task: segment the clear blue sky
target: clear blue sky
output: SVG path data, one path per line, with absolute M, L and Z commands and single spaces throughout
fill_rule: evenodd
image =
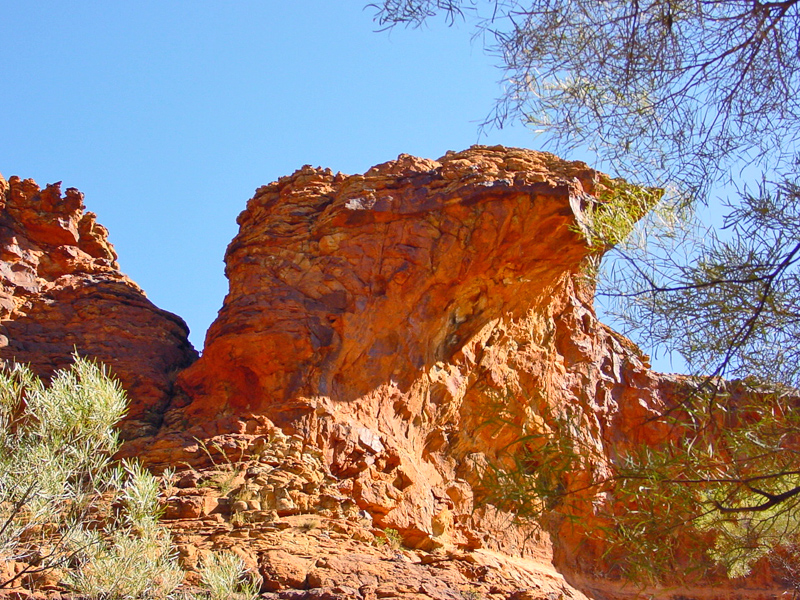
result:
M 4 139 L 0 147 L 0 174 L 34 178 L 41 185 L 57 181 L 85 192 L 86 205 L 110 231 L 123 271 L 139 283 L 158 306 L 183 316 L 191 328 L 190 339 L 199 350 L 227 290 L 222 261 L 226 246 L 237 231 L 235 220 L 256 188 L 309 163 L 353 174 L 404 152 L 431 158 L 480 142 L 537 148 L 541 141 L 519 124 L 478 138 L 478 123 L 488 114 L 499 91 L 500 72 L 467 25 L 446 28 L 440 21 L 423 29 L 376 32 L 371 13 L 361 1 L 143 0 L 137 2 L 69 1 L 16 2 L 0 0 L 3 35 L 0 57 L 4 82 L 0 102 Z

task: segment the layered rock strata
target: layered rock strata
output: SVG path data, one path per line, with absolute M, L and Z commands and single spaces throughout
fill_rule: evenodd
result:
M 197 355 L 188 341 L 188 329 L 182 319 L 156 307 L 133 281 L 120 272 L 107 230 L 97 222 L 94 213 L 84 211 L 83 195 L 72 187 L 61 193 L 60 182 L 40 189 L 33 180 L 12 177 L 7 181 L 0 176 L 0 358 L 30 364 L 39 375 L 46 377 L 70 363 L 73 352 L 101 360 L 119 378 L 131 398 L 128 416 L 122 426 L 123 436 L 129 438 L 153 433 L 161 423 L 161 415 L 169 401 L 175 374 L 196 359 Z
M 472 552 L 449 547 L 430 552 L 405 548 L 395 530 L 376 528 L 371 515 L 362 509 L 339 488 L 339 481 L 327 473 L 324 455 L 317 449 L 307 446 L 300 436 L 287 436 L 274 426 L 255 439 L 248 457 L 239 462 L 240 452 L 224 443 L 235 438 L 225 434 L 203 444 L 216 464 L 206 469 L 179 469 L 167 494 L 165 518 L 173 533 L 182 566 L 190 571 L 189 584 L 198 582 L 196 571 L 211 551 L 230 550 L 242 558 L 251 570 L 263 576 L 263 598 L 278 600 L 377 600 L 384 597 L 402 600 L 466 600 L 472 598 L 486 598 L 522 600 L 587 600 L 583 594 L 570 586 L 546 561 L 507 556 L 486 550 Z

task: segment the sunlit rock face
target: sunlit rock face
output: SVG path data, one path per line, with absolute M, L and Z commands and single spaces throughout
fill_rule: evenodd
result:
M 596 323 L 582 267 L 589 251 L 577 228 L 584 210 L 597 199 L 601 176 L 582 163 L 567 162 L 545 153 L 499 147 L 475 147 L 434 161 L 405 156 L 350 177 L 309 166 L 258 190 L 238 220 L 241 229 L 225 254 L 230 291 L 208 335 L 202 358 L 179 376 L 178 386 L 188 402 L 183 415 L 190 424 L 259 415 L 325 452 L 331 473 L 347 482 L 348 493 L 383 526 L 399 529 L 407 541 L 425 548 L 447 543 L 473 547 L 525 546 L 520 533 L 490 522 L 498 516 L 473 509 L 480 468 L 518 435 L 533 408 L 544 402 L 556 408 L 582 402 L 596 417 L 586 428 L 600 442 L 605 426 L 624 427 L 618 402 L 624 378 L 635 371 L 646 379 L 646 369 L 630 345 Z M 514 420 L 512 426 L 486 427 L 501 405 Z
M 101 360 L 120 379 L 131 400 L 127 418 L 121 427 L 124 437 L 130 438 L 153 433 L 161 423 L 161 416 L 169 401 L 175 374 L 196 359 L 197 354 L 188 342 L 188 329 L 182 319 L 153 305 L 138 286 L 119 270 L 116 253 L 107 239 L 108 233 L 92 212 L 84 212 L 83 195 L 72 187 L 61 193 L 60 183 L 41 188 L 32 180 L 12 177 L 7 181 L 0 176 L 0 358 L 30 364 L 38 374 L 47 377 L 55 370 L 70 365 L 72 352 Z
M 667 435 L 650 418 L 681 399 L 682 377 L 653 373 L 637 346 L 597 321 L 586 259 L 593 253 L 582 234 L 607 197 L 608 178 L 580 163 L 529 150 L 479 146 L 432 161 L 405 155 L 352 177 L 309 166 L 258 190 L 238 219 L 240 230 L 225 254 L 230 290 L 197 361 L 182 320 L 153 306 L 135 284 L 119 272 L 106 232 L 83 207 L 79 192 L 0 177 L 0 196 L 4 201 L 0 230 L 0 357 L 29 361 L 43 374 L 68 363 L 72 348 L 111 364 L 133 399 L 121 456 L 134 456 L 156 469 L 178 467 L 177 488 L 166 500 L 166 517 L 190 569 L 209 548 L 233 548 L 261 572 L 273 597 L 310 598 L 401 597 L 455 598 L 449 586 L 468 584 L 501 598 L 633 598 L 641 591 L 622 584 L 615 560 L 595 532 L 609 510 L 625 510 L 587 484 L 611 474 L 614 460 L 633 443 L 656 443 Z M 492 483 L 485 466 L 505 463 L 522 438 L 538 439 L 569 422 L 571 450 L 578 458 L 560 483 L 585 490 L 545 523 L 526 528 L 487 500 Z M 652 598 L 772 598 L 781 585 L 767 569 L 759 569 L 745 586 L 721 578 L 686 587 L 679 579 L 645 590 Z M 403 569 L 381 558 L 372 541 L 388 529 L 396 529 L 407 548 Z M 321 518 L 323 532 L 313 553 L 291 524 L 307 514 Z M 231 477 L 225 493 L 208 484 L 223 475 Z
M 198 460 L 199 452 L 186 436 L 222 441 L 242 452 L 254 451 L 274 427 L 324 458 L 325 475 L 379 527 L 399 530 L 406 544 L 423 549 L 495 550 L 554 563 L 586 592 L 609 597 L 628 594 L 612 581 L 619 577 L 613 558 L 597 537 L 588 538 L 585 531 L 606 525 L 598 515 L 607 510 L 608 497 L 594 497 L 594 487 L 572 499 L 572 517 L 529 529 L 513 524 L 510 515 L 486 504 L 485 465 L 505 461 L 507 449 L 525 435 L 547 432 L 557 419 L 575 427 L 575 453 L 586 453 L 576 469 L 562 476 L 575 488 L 610 474 L 614 458 L 632 443 L 654 443 L 667 434 L 648 421 L 679 396 L 682 378 L 655 374 L 637 347 L 596 320 L 586 260 L 592 252 L 581 232 L 607 196 L 609 178 L 581 164 L 530 150 L 477 146 L 433 161 L 405 155 L 352 176 L 307 166 L 258 190 L 238 219 L 240 227 L 224 258 L 231 289 L 206 339 L 202 358 L 179 375 L 174 409 L 167 416 L 168 426 L 150 453 L 155 461 Z M 296 491 L 295 505 L 314 506 L 320 501 Z
M 580 163 L 567 163 L 541 153 L 478 148 L 433 161 L 404 156 L 352 177 L 308 167 L 259 190 L 239 218 L 240 231 L 227 250 L 226 261 L 230 290 L 219 316 L 208 333 L 203 360 L 181 378 L 183 387 L 192 392 L 194 410 L 267 412 L 294 422 L 294 398 L 325 398 L 338 406 L 363 397 L 386 385 L 405 391 L 438 364 L 448 364 L 489 322 L 506 315 L 524 317 L 532 308 L 551 303 L 554 289 L 578 269 L 587 249 L 570 227 L 575 222 L 570 201 L 585 202 L 586 188 L 593 190 L 596 174 Z

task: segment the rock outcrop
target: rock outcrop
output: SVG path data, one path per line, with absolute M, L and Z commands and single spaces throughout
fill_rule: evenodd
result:
M 177 472 L 169 489 L 165 516 L 175 538 L 182 566 L 192 573 L 211 551 L 230 550 L 243 558 L 248 566 L 262 576 L 265 600 L 375 600 L 386 597 L 407 600 L 462 600 L 481 598 L 524 600 L 587 599 L 582 593 L 571 587 L 544 557 L 513 557 L 487 550 L 467 551 L 452 546 L 429 552 L 404 547 L 396 530 L 376 528 L 371 515 L 339 488 L 341 482 L 327 473 L 324 455 L 317 449 L 306 445 L 300 436 L 287 436 L 276 426 L 262 430 L 263 436 L 256 438 L 242 461 L 243 448 L 224 444 L 244 437 L 219 436 L 204 446 L 216 464 L 196 470 L 184 469 Z M 191 574 L 189 582 L 197 582 L 197 574 Z
M 475 539 L 473 492 L 482 463 L 518 433 L 499 433 L 484 427 L 500 401 L 511 402 L 510 413 L 521 424 L 530 401 L 519 390 L 538 390 L 562 403 L 564 374 L 575 361 L 587 361 L 576 347 L 565 360 L 558 350 L 559 338 L 573 335 L 558 324 L 574 314 L 578 328 L 594 330 L 590 291 L 581 290 L 581 266 L 589 251 L 575 228 L 584 206 L 594 202 L 600 175 L 585 166 L 535 152 L 477 148 L 433 162 L 406 156 L 351 177 L 308 167 L 259 190 L 239 219 L 240 231 L 227 250 L 226 261 L 231 290 L 208 335 L 202 359 L 179 376 L 178 387 L 190 401 L 184 417 L 206 423 L 228 416 L 260 415 L 324 453 L 332 475 L 350 483 L 349 494 L 383 526 L 399 530 L 409 545 L 426 548 L 449 544 L 473 547 L 497 542 L 496 532 L 486 532 L 483 543 Z
M 119 378 L 132 400 L 127 418 L 122 427 L 124 437 L 130 438 L 153 433 L 161 423 L 161 416 L 169 401 L 175 374 L 192 363 L 198 356 L 188 341 L 188 329 L 182 319 L 153 305 L 137 285 L 119 271 L 116 253 L 107 239 L 108 233 L 91 212 L 84 212 L 83 195 L 72 187 L 62 194 L 59 182 L 40 189 L 34 181 L 12 177 L 7 181 L 0 176 L 0 358 L 30 364 L 39 375 L 46 377 L 70 363 L 73 351 L 100 360 Z
M 238 219 L 240 230 L 225 254 L 230 290 L 196 363 L 181 320 L 152 306 L 137 287 L 118 271 L 105 231 L 83 210 L 80 194 L 15 179 L 0 184 L 5 203 L 0 231 L 0 306 L 4 339 L 0 357 L 24 359 L 46 373 L 68 361 L 73 346 L 110 364 L 134 399 L 123 454 L 140 457 L 154 469 L 179 468 L 164 506 L 185 568 L 195 569 L 210 549 L 231 548 L 262 574 L 268 598 L 337 600 L 391 598 L 453 600 L 478 597 L 528 600 L 638 597 L 640 590 L 622 585 L 604 543 L 583 533 L 599 524 L 610 498 L 575 494 L 572 507 L 545 523 L 523 527 L 493 499 L 489 465 L 503 465 L 524 440 L 546 439 L 567 422 L 577 461 L 558 483 L 577 489 L 608 474 L 614 457 L 631 444 L 653 443 L 667 434 L 649 419 L 676 401 L 684 382 L 680 377 L 656 374 L 636 346 L 597 321 L 587 261 L 596 251 L 583 236 L 611 193 L 614 182 L 583 164 L 528 150 L 477 146 L 433 161 L 405 155 L 352 177 L 309 166 L 258 190 Z M 715 588 L 648 588 L 651 598 L 772 598 L 779 586 L 768 574 L 744 584 L 717 580 Z
M 480 146 L 433 161 L 405 155 L 351 177 L 308 166 L 259 190 L 238 219 L 240 230 L 225 254 L 230 291 L 207 336 L 202 358 L 178 377 L 175 407 L 167 416 L 168 427 L 149 452 L 154 462 L 203 460 L 190 439 L 218 439 L 250 456 L 274 426 L 320 455 L 338 493 L 369 515 L 375 527 L 397 530 L 407 546 L 420 550 L 494 551 L 554 563 L 591 595 L 622 596 L 612 558 L 599 540 L 587 540 L 583 531 L 598 526 L 598 500 L 589 493 L 574 500 L 573 518 L 547 524 L 556 544 L 542 529 L 513 526 L 510 515 L 485 502 L 491 495 L 484 468 L 508 459 L 507 449 L 521 438 L 549 434 L 567 420 L 577 432 L 575 453 L 592 449 L 564 482 L 576 489 L 609 473 L 610 458 L 630 444 L 657 440 L 665 433 L 647 421 L 675 399 L 681 379 L 651 373 L 647 358 L 632 343 L 596 321 L 586 259 L 594 252 L 581 233 L 602 205 L 611 180 L 584 165 L 533 151 Z M 289 491 L 288 504 L 322 510 L 299 490 Z M 276 500 L 261 505 L 262 510 L 277 510 Z

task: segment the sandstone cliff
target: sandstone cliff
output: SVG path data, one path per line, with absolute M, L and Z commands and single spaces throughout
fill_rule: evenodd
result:
M 70 363 L 72 351 L 103 361 L 120 380 L 133 400 L 122 433 L 129 438 L 155 432 L 168 401 L 175 373 L 189 365 L 198 356 L 188 341 L 188 328 L 180 318 L 153 305 L 137 285 L 119 271 L 116 253 L 107 239 L 108 233 L 91 212 L 84 212 L 83 195 L 72 187 L 62 194 L 59 182 L 40 189 L 35 182 L 12 177 L 7 181 L 0 176 L 0 358 L 31 364 L 38 374 L 46 376 Z
M 145 425 L 161 424 L 157 433 L 128 441 L 122 453 L 140 457 L 155 469 L 179 467 L 165 508 L 185 566 L 192 570 L 211 548 L 232 548 L 263 574 L 268 598 L 345 600 L 349 598 L 530 599 L 636 597 L 643 591 L 620 583 L 613 558 L 598 539 L 585 537 L 609 499 L 578 494 L 566 517 L 524 527 L 493 502 L 485 467 L 509 460 L 520 438 L 551 434 L 565 421 L 574 428 L 574 451 L 582 457 L 562 482 L 576 486 L 607 474 L 614 456 L 630 444 L 658 439 L 663 433 L 646 421 L 675 399 L 682 379 L 654 373 L 637 347 L 597 321 L 585 262 L 592 252 L 580 232 L 602 206 L 609 179 L 583 164 L 528 150 L 478 146 L 434 161 L 405 155 L 352 177 L 309 166 L 258 190 L 238 219 L 240 230 L 225 254 L 230 291 L 207 336 L 202 358 L 170 377 L 194 358 L 181 320 L 152 306 L 134 284 L 118 271 L 104 230 L 82 211 L 80 195 L 13 179 L 3 185 L 3 310 L 7 344 L 0 355 L 30 360 L 43 372 L 67 362 L 72 345 L 113 365 L 135 401 L 126 429 L 129 439 Z M 744 582 L 704 582 L 697 587 L 647 589 L 650 598 L 771 598 L 780 586 L 767 575 Z
M 168 421 L 181 429 L 196 423 L 192 436 L 209 438 L 238 423 L 240 452 L 251 452 L 273 426 L 320 456 L 338 496 L 353 501 L 378 527 L 398 530 L 407 546 L 423 550 L 493 551 L 554 562 L 570 580 L 592 595 L 623 595 L 614 562 L 601 542 L 584 537 L 601 507 L 590 492 L 574 501 L 572 519 L 548 523 L 548 532 L 511 525 L 510 515 L 486 503 L 485 466 L 506 459 L 508 447 L 521 437 L 554 431 L 554 419 L 568 420 L 577 431 L 575 452 L 589 452 L 564 482 L 575 487 L 608 474 L 610 459 L 629 444 L 655 440 L 664 433 L 646 421 L 675 399 L 679 378 L 655 374 L 635 346 L 597 321 L 585 262 L 591 251 L 579 230 L 600 206 L 608 178 L 580 163 L 563 161 L 549 154 L 498 147 L 475 147 L 432 161 L 404 155 L 353 177 L 308 167 L 258 190 L 238 220 L 241 229 L 225 253 L 230 289 L 218 318 L 208 332 L 202 359 L 178 376 L 179 399 Z M 325 510 L 297 488 L 281 501 L 267 482 L 261 509 L 283 507 L 283 513 Z M 162 436 L 151 456 L 167 461 L 176 447 L 192 448 L 174 434 Z M 755 582 L 756 591 L 774 583 Z
M 599 175 L 584 165 L 533 152 L 478 148 L 433 161 L 404 156 L 351 178 L 308 167 L 259 190 L 239 219 L 240 231 L 225 255 L 231 290 L 208 335 L 202 359 L 179 376 L 178 387 L 190 401 L 183 417 L 208 424 L 227 416 L 264 415 L 288 434 L 295 434 L 323 452 L 332 475 L 348 483 L 347 493 L 383 527 L 397 528 L 409 545 L 430 548 L 443 544 L 498 547 L 497 531 L 476 529 L 472 492 L 482 465 L 519 433 L 484 428 L 501 397 L 520 424 L 532 400 L 523 389 L 557 404 L 591 402 L 607 413 L 611 399 L 595 392 L 610 348 L 593 349 L 598 331 L 590 306 L 591 291 L 580 288 L 580 268 L 589 251 L 572 225 L 599 183 Z M 618 348 L 617 366 L 640 360 Z M 591 364 L 598 373 L 572 373 Z

